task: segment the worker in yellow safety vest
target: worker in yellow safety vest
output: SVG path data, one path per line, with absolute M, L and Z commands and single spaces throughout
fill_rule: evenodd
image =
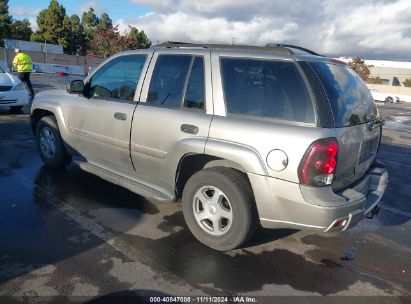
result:
M 32 66 L 32 61 L 30 56 L 22 52 L 20 49 L 16 48 L 15 51 L 16 55 L 14 59 L 13 60 L 13 66 L 16 68 L 18 73 L 18 77 L 21 81 L 26 83 L 30 91 L 32 97 L 33 95 L 34 97 L 34 92 L 31 81 L 30 80 L 30 73 L 32 72 L 33 64 Z

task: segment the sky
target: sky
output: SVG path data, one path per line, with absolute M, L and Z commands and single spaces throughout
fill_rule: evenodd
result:
M 208 42 L 263 45 L 267 43 L 285 43 L 299 45 L 323 54 L 335 56 L 361 56 L 368 59 L 387 59 L 411 61 L 411 0 L 237 0 L 75 0 L 61 0 L 58 2 L 65 7 L 68 14 L 81 14 L 90 7 L 94 8 L 98 15 L 106 11 L 122 32 L 130 25 L 143 30 L 154 43 L 162 41 Z M 9 0 L 9 12 L 16 19 L 29 18 L 33 29 L 37 28 L 35 20 L 40 10 L 48 6 L 50 0 Z

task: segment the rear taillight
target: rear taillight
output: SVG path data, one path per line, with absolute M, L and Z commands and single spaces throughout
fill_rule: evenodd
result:
M 318 140 L 312 143 L 306 152 L 299 167 L 299 178 L 301 184 L 312 186 L 324 186 L 329 185 L 332 183 L 337 164 L 338 148 L 337 140 L 330 138 Z

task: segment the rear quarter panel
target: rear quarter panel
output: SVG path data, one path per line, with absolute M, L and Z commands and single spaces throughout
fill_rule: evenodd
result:
M 257 153 L 263 164 L 269 176 L 296 183 L 299 183 L 298 172 L 298 168 L 304 154 L 311 143 L 320 138 L 336 137 L 335 129 L 328 129 L 305 125 L 288 124 L 285 122 L 276 122 L 256 120 L 240 116 L 233 115 L 228 117 L 216 116 L 213 119 L 210 130 L 210 140 L 223 141 L 237 145 L 239 144 L 248 147 Z M 267 163 L 267 157 L 270 152 L 275 149 L 279 149 L 285 152 L 288 158 L 288 165 L 283 171 L 275 171 L 270 168 Z M 252 159 L 245 157 L 239 159 L 243 162 L 241 164 L 248 172 L 263 175 L 262 170 L 257 166 L 251 165 L 256 162 Z M 208 146 L 206 145 L 206 153 L 208 153 Z

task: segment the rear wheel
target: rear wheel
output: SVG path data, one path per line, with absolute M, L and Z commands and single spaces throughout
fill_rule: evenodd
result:
M 182 201 L 184 217 L 187 224 L 190 230 L 199 241 L 212 248 L 223 251 L 236 248 L 246 241 L 254 234 L 257 222 L 256 210 L 252 190 L 248 182 L 242 173 L 233 169 L 223 168 L 210 168 L 195 173 L 188 181 L 184 189 Z
M 51 116 L 46 116 L 41 118 L 37 125 L 36 130 L 36 141 L 38 150 L 41 158 L 44 163 L 48 166 L 52 168 L 64 167 L 70 163 L 71 159 L 65 148 L 63 141 L 61 137 L 55 117 Z

